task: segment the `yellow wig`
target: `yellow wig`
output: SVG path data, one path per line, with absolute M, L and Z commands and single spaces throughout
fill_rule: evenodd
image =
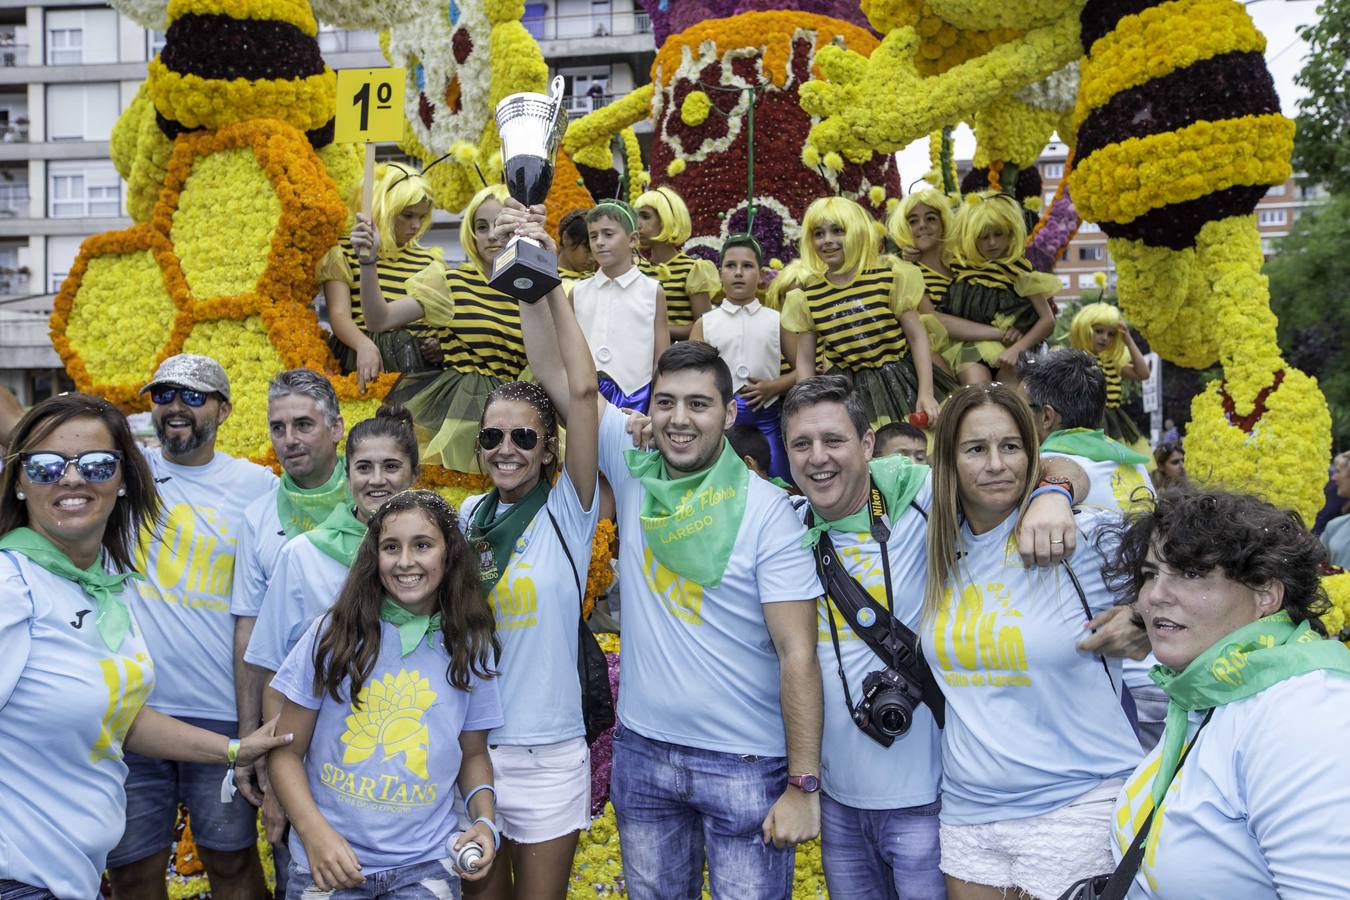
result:
M 484 187 L 476 193 L 465 208 L 459 231 L 460 244 L 470 260 L 486 278 L 491 274 L 491 268 L 479 254 L 474 231 L 473 221 L 480 207 L 491 198 L 504 204 L 509 195 L 507 188 L 504 184 L 492 184 Z
M 803 262 L 799 259 L 788 262 L 775 275 L 766 288 L 762 302 L 765 307 L 776 310 L 781 311 L 787 292 L 800 287 L 810 279 L 810 273 Z
M 1109 327 L 1112 331 L 1111 340 L 1107 347 L 1100 355 L 1104 362 L 1113 363 L 1120 367 L 1130 363 L 1130 354 L 1117 329 L 1122 319 L 1118 308 L 1102 301 L 1085 305 L 1074 317 L 1069 328 L 1070 341 L 1073 347 L 1093 354 L 1093 327 Z
M 875 265 L 879 256 L 874 228 L 876 223 L 863 207 L 854 201 L 840 196 L 819 197 L 809 205 L 803 218 L 800 258 L 811 273 L 822 277 L 828 268 L 816 251 L 811 237 L 816 229 L 830 222 L 839 226 L 845 231 L 843 273 L 859 272 Z
M 661 223 L 661 230 L 652 240 L 657 243 L 661 243 L 682 246 L 689 238 L 692 232 L 692 222 L 687 206 L 678 193 L 668 186 L 661 186 L 641 194 L 633 204 L 634 209 L 648 208 L 653 210 Z
M 955 216 L 952 237 L 949 242 L 954 260 L 963 265 L 977 267 L 987 262 L 1013 262 L 1025 255 L 1026 228 L 1021 205 L 1012 196 L 999 192 L 984 192 L 979 194 L 968 195 Z M 1001 228 L 1011 236 L 1006 257 L 998 260 L 986 260 L 978 249 L 977 242 L 982 232 L 991 227 Z
M 892 240 L 901 248 L 914 248 L 914 240 L 907 219 L 909 214 L 919 205 L 924 205 L 936 211 L 941 221 L 944 259 L 948 256 L 947 242 L 953 235 L 953 219 L 950 199 L 940 191 L 931 188 L 922 191 L 911 193 L 902 199 L 895 207 L 888 218 L 887 229 Z
M 403 248 L 395 242 L 394 223 L 398 215 L 408 208 L 433 198 L 430 189 L 417 170 L 398 164 L 382 164 L 376 168 L 372 205 L 372 217 L 381 237 L 380 256 L 386 259 L 395 259 Z M 429 211 L 418 231 L 407 244 L 414 245 L 430 229 L 432 216 Z

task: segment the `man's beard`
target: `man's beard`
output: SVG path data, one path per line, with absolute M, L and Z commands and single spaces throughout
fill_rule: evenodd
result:
M 158 440 L 165 451 L 171 456 L 183 456 L 193 453 L 215 437 L 216 429 L 215 423 L 209 420 L 199 425 L 194 419 L 190 435 L 182 438 L 170 438 L 167 434 L 167 430 L 162 421 L 155 423 L 155 429 Z

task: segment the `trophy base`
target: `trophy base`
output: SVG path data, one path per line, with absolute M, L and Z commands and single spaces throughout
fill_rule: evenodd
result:
M 561 283 L 558 273 L 558 263 L 556 255 L 530 240 L 515 236 L 494 260 L 493 271 L 489 281 L 490 287 L 525 303 L 536 303 Z

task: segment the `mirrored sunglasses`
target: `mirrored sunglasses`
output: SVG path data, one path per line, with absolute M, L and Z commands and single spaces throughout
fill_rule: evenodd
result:
M 152 387 L 151 394 L 152 401 L 158 405 L 167 405 L 173 403 L 176 397 L 181 397 L 183 403 L 189 407 L 196 408 L 203 406 L 210 394 L 196 390 L 174 386 Z
M 518 427 L 510 429 L 509 433 L 512 444 L 517 448 L 523 451 L 530 451 L 538 444 L 539 436 L 534 429 L 526 427 Z M 494 427 L 486 427 L 479 432 L 478 439 L 479 447 L 484 450 L 493 450 L 501 444 L 507 433 L 503 429 Z
M 117 451 L 94 450 L 85 452 L 73 458 L 54 452 L 42 452 L 20 453 L 19 460 L 24 472 L 33 484 L 54 484 L 62 478 L 68 466 L 73 462 L 81 477 L 88 483 L 101 483 L 109 481 L 116 475 L 123 454 Z

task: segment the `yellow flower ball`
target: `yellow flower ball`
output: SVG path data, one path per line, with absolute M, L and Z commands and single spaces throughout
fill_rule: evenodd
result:
M 666 171 L 669 177 L 675 177 L 683 173 L 687 166 L 686 161 L 682 158 L 677 157 L 668 164 Z
M 684 124 L 691 127 L 701 126 L 706 120 L 711 110 L 711 101 L 708 95 L 702 91 L 696 90 L 687 94 L 681 106 L 681 119 Z

